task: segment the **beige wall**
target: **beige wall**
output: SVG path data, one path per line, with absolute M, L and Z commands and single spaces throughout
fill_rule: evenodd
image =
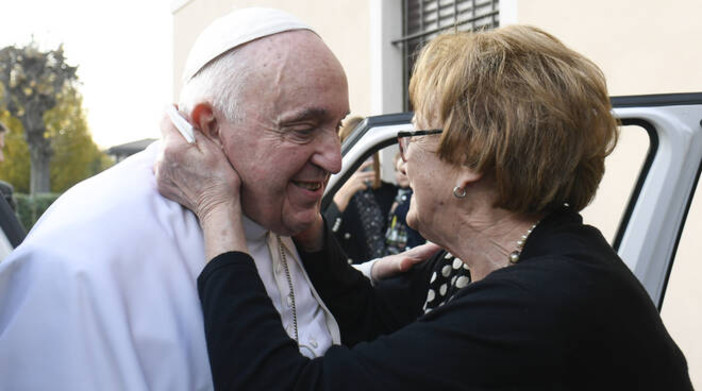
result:
M 316 30 L 339 59 L 347 73 L 352 114 L 365 116 L 370 115 L 371 76 L 370 71 L 370 13 L 369 0 L 300 0 L 296 1 L 274 0 L 196 0 L 187 2 L 174 11 L 174 93 L 177 98 L 181 88 L 181 76 L 187 54 L 200 31 L 216 17 L 226 14 L 232 9 L 253 6 L 273 7 L 287 11 L 295 15 Z
M 652 94 L 678 92 L 702 92 L 702 51 L 699 44 L 702 28 L 699 18 L 702 13 L 702 0 L 601 0 L 579 1 L 547 0 L 506 0 L 501 3 L 512 8 L 509 22 L 527 23 L 540 27 L 560 38 L 565 44 L 586 55 L 602 68 L 607 78 L 611 95 Z M 669 282 L 661 315 L 668 329 L 687 357 L 693 382 L 697 389 L 702 388 L 702 286 L 699 281 L 702 276 L 702 240 L 702 184 L 698 184 L 693 206 L 689 212 Z M 604 206 L 585 212 L 585 218 L 594 222 L 605 220 L 612 212 Z M 618 193 L 616 180 L 602 185 L 601 193 Z
M 593 60 L 603 69 L 608 80 L 611 95 L 624 95 L 681 92 L 702 92 L 702 54 L 698 42 L 702 34 L 702 24 L 698 21 L 702 12 L 702 2 L 698 0 L 601 0 L 579 1 L 547 0 L 515 0 L 517 22 L 536 25 L 559 37 L 563 42 Z

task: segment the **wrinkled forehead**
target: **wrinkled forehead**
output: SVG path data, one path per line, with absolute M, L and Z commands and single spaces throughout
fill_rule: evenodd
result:
M 313 107 L 318 107 L 331 97 L 334 102 L 348 97 L 348 88 L 345 73 L 341 65 L 331 51 L 317 35 L 309 31 L 299 30 L 272 35 L 250 43 L 243 47 L 238 54 L 247 64 L 248 72 L 243 90 L 244 94 L 251 98 L 267 99 L 274 103 L 279 103 L 292 99 L 296 100 L 300 103 L 311 103 L 318 101 Z
M 283 65 L 292 62 L 310 67 L 321 61 L 325 65 L 330 65 L 338 62 L 331 51 L 319 36 L 309 30 L 293 30 L 279 33 L 260 38 L 241 46 L 238 50 L 243 61 L 247 61 L 250 65 L 260 67 L 256 70 L 263 71 L 273 69 L 278 65 Z

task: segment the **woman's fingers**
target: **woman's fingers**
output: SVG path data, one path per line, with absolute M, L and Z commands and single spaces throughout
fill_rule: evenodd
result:
M 175 127 L 167 115 L 161 123 L 161 129 L 163 137 L 160 153 L 154 168 L 159 192 L 165 197 L 177 202 L 196 213 L 201 219 L 206 214 L 223 204 L 232 203 L 239 204 L 239 195 L 240 179 L 219 145 L 207 137 L 196 128 L 194 132 L 195 144 L 189 144 Z
M 374 265 L 371 272 L 373 280 L 378 280 L 394 276 L 407 271 L 413 266 L 433 256 L 436 252 L 440 250 L 439 246 L 430 242 L 425 243 L 412 249 L 399 254 L 384 257 L 378 260 Z

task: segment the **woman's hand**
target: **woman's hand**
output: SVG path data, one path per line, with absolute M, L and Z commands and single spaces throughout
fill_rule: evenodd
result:
M 398 254 L 386 256 L 376 261 L 371 270 L 371 278 L 375 281 L 394 276 L 407 271 L 416 264 L 428 259 L 441 249 L 438 245 L 428 242 Z
M 344 184 L 337 192 L 334 197 L 333 200 L 340 212 L 344 212 L 354 194 L 359 191 L 367 189 L 375 180 L 375 173 L 373 170 L 367 171 L 365 170 L 373 165 L 373 160 L 368 160 L 362 164 L 359 168 Z
M 194 133 L 195 143 L 190 145 L 177 130 L 168 117 L 164 116 L 161 124 L 162 138 L 161 153 L 154 166 L 158 190 L 163 196 L 179 203 L 192 211 L 198 216 L 205 235 L 206 254 L 208 260 L 226 251 L 247 251 L 241 218 L 242 214 L 239 193 L 241 183 L 238 175 L 231 165 L 219 145 L 196 129 Z

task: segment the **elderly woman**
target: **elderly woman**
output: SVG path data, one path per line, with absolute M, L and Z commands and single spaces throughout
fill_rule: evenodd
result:
M 198 147 L 186 145 L 171 128 L 165 130 L 168 145 L 160 179 L 162 191 L 202 215 L 221 217 L 202 220 L 209 256 L 213 257 L 198 279 L 205 320 L 209 352 L 215 384 L 220 389 L 539 389 L 612 389 L 691 390 L 685 359 L 667 332 L 649 296 L 597 229 L 583 224 L 578 212 L 592 200 L 604 170 L 604 159 L 616 144 L 617 132 L 602 72 L 591 62 L 550 35 L 533 27 L 512 26 L 491 31 L 443 35 L 430 42 L 420 53 L 410 85 L 415 131 L 398 134 L 405 171 L 414 190 L 407 223 L 446 250 L 392 281 L 374 285 L 348 265 L 321 221 L 296 239 L 312 281 L 339 322 L 344 346 L 331 347 L 324 357 L 311 360 L 299 355 L 295 342 L 287 336 L 238 235 L 237 202 L 238 178 L 204 136 L 198 136 Z M 179 163 L 201 167 L 179 179 L 170 178 L 168 168 Z M 210 181 L 217 184 L 201 196 L 188 198 L 185 189 Z M 458 258 L 448 264 L 443 261 L 449 253 Z M 218 175 L 198 177 L 204 170 Z

